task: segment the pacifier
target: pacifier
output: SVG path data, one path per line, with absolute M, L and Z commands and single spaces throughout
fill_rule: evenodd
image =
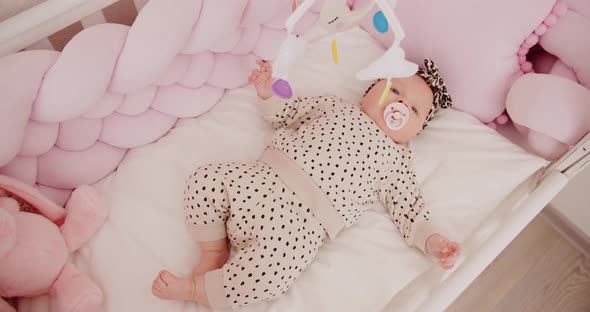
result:
M 388 105 L 384 112 L 384 119 L 387 126 L 390 130 L 396 131 L 402 129 L 407 123 L 409 119 L 410 113 L 407 107 L 403 104 L 399 102 L 395 102 Z

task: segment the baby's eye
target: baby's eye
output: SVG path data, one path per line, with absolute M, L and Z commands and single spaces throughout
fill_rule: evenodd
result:
M 412 110 L 415 114 L 419 114 L 418 113 L 417 109 L 413 106 L 412 105 Z
M 399 91 L 395 88 L 392 88 L 391 91 L 392 92 L 397 95 L 400 95 Z

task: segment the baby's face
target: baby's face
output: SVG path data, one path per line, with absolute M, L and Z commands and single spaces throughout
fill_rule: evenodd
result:
M 415 75 L 407 78 L 392 79 L 392 84 L 391 91 L 382 106 L 378 105 L 381 96 L 387 83 L 387 80 L 382 80 L 376 83 L 375 85 L 361 101 L 360 105 L 363 112 L 367 115 L 394 141 L 399 144 L 404 144 L 417 135 L 422 129 L 429 112 L 433 107 L 433 94 L 429 86 L 420 76 Z M 394 131 L 388 128 L 383 117 L 385 109 L 389 104 L 396 102 L 400 102 L 407 106 L 410 113 L 409 120 L 402 129 Z

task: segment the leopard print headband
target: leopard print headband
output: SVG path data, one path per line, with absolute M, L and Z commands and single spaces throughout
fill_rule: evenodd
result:
M 452 100 L 447 90 L 444 80 L 440 75 L 437 67 L 431 59 L 424 59 L 425 69 L 420 68 L 416 74 L 423 78 L 432 90 L 434 96 L 433 107 L 430 111 L 426 119 L 423 127 L 426 127 L 427 123 L 431 120 L 437 110 L 452 107 Z
M 452 107 L 452 100 L 448 92 L 443 79 L 440 75 L 437 67 L 431 59 L 424 59 L 425 69 L 420 69 L 416 74 L 423 78 L 432 90 L 434 96 L 433 107 L 429 112 L 423 126 L 425 128 L 438 109 Z M 365 92 L 365 97 L 368 93 L 381 78 L 372 84 Z

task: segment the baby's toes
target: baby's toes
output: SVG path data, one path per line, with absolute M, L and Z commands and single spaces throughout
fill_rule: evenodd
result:
M 157 284 L 155 280 L 152 285 L 152 293 L 157 296 L 160 296 L 162 293 L 162 291 Z
M 158 291 L 162 291 L 166 286 L 162 280 L 158 277 L 153 281 L 152 288 L 158 290 Z
M 168 285 L 176 282 L 179 280 L 178 277 L 175 276 L 169 272 L 164 270 L 159 273 L 159 277 L 167 287 Z
M 152 285 L 152 292 L 155 296 L 160 297 L 162 297 L 164 289 L 165 286 L 159 277 L 157 277 L 154 281 Z M 164 286 L 162 286 L 163 284 Z
M 153 283 L 153 286 L 160 290 L 163 290 L 166 286 L 167 288 L 168 284 L 163 278 L 164 272 L 166 271 L 161 271 L 156 278 Z

